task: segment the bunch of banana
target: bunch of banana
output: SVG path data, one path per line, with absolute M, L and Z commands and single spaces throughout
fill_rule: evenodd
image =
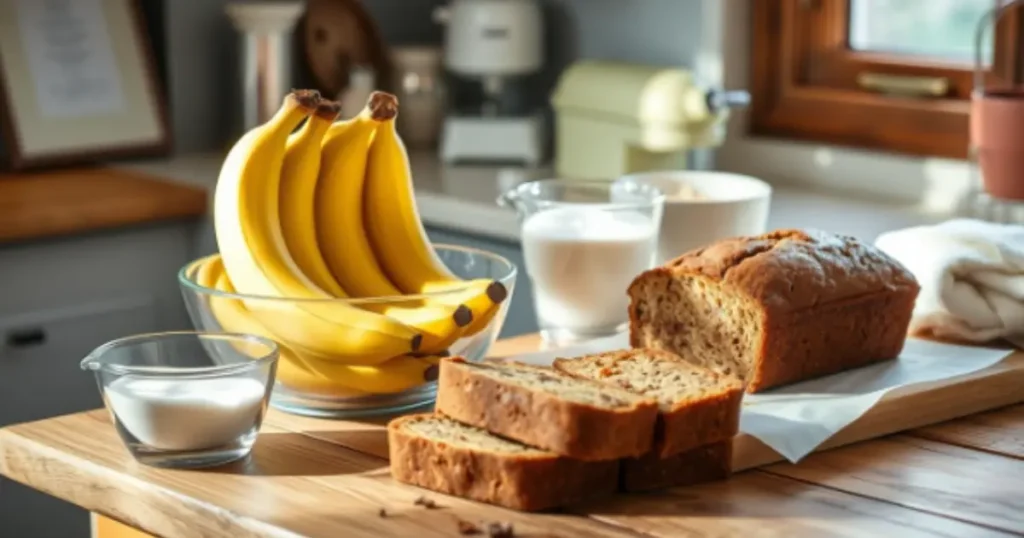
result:
M 394 114 L 378 129 L 369 153 L 365 192 L 363 198 L 365 235 L 372 245 L 372 251 L 387 277 L 402 292 L 412 294 L 436 294 L 441 301 L 457 301 L 469 308 L 474 319 L 462 334 L 473 335 L 484 329 L 498 312 L 507 295 L 505 287 L 497 281 L 482 279 L 466 282 L 451 273 L 437 256 L 426 233 L 416 207 L 407 152 L 397 133 Z
M 508 293 L 502 284 L 489 280 L 464 281 L 451 274 L 434 254 L 416 212 L 405 151 L 393 128 L 398 101 L 389 94 L 375 92 L 360 115 L 337 123 L 338 105 L 309 90 L 297 90 L 288 95 L 273 118 L 242 136 L 228 154 L 219 177 L 215 197 L 215 228 L 220 254 L 198 261 L 195 272 L 198 283 L 229 295 L 210 295 L 211 312 L 224 330 L 260 334 L 283 344 L 277 379 L 289 388 L 339 397 L 395 392 L 414 387 L 435 377 L 437 361 L 457 339 L 480 332 L 499 310 Z M 408 296 L 408 300 L 376 302 L 371 298 Z M 340 298 L 368 298 L 364 301 L 336 301 Z

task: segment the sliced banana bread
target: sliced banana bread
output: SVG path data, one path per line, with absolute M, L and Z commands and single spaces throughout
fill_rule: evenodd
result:
M 658 407 L 654 400 L 608 385 L 565 375 L 553 369 L 510 362 L 494 362 L 472 363 L 456 357 L 441 359 L 435 411 L 456 420 L 529 445 L 581 460 L 605 460 L 644 455 L 650 448 L 653 439 Z
M 391 421 L 388 426 L 388 436 L 391 474 L 398 481 L 440 492 L 523 511 L 543 510 L 609 494 L 617 489 L 619 461 L 584 462 L 526 446 L 437 415 L 424 414 L 407 416 Z
M 739 375 L 750 393 L 897 357 L 902 349 L 919 287 L 913 275 L 895 260 L 874 247 L 850 237 L 816 231 L 780 230 L 758 236 L 727 239 L 688 253 L 638 276 L 629 287 L 630 346 L 663 348 L 687 357 L 700 357 L 707 366 L 724 373 Z
M 731 439 L 738 431 L 743 386 L 738 378 L 717 373 L 707 368 L 690 363 L 674 354 L 663 350 L 642 348 L 611 352 L 571 359 L 559 358 L 554 363 L 555 369 L 573 376 L 610 384 L 657 400 L 660 411 L 652 450 L 660 457 L 666 457 L 704 445 Z
M 674 487 L 686 486 L 728 478 L 731 474 L 732 440 L 699 447 L 665 458 L 659 457 L 655 452 L 639 458 L 622 459 L 620 489 L 626 492 L 639 492 Z

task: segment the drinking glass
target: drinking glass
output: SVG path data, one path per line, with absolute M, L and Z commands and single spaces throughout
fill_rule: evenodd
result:
M 633 181 L 593 181 L 548 179 L 521 183 L 499 197 L 499 205 L 515 208 L 519 216 L 526 271 L 532 283 L 535 308 L 541 334 L 547 344 L 563 345 L 615 334 L 626 329 L 628 318 L 627 287 L 638 274 L 652 267 L 655 263 L 664 196 L 656 187 Z

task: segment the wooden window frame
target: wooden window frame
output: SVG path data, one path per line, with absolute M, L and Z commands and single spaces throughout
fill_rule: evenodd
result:
M 851 50 L 847 45 L 850 0 L 751 0 L 752 6 L 751 94 L 752 100 L 750 134 L 794 139 L 927 156 L 965 158 L 968 153 L 968 126 L 969 100 L 974 85 L 972 67 L 919 60 L 908 64 L 907 56 Z M 996 29 L 993 67 L 985 72 L 986 87 L 1004 86 L 1010 81 L 1019 80 L 1024 70 L 1024 7 L 1006 12 Z M 890 75 L 940 77 L 948 82 L 948 91 L 940 97 L 908 97 L 883 94 L 861 88 L 857 81 L 858 75 L 867 72 Z

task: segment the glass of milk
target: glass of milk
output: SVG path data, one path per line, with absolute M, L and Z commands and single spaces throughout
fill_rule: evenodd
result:
M 114 426 L 131 455 L 141 463 L 163 467 L 187 468 L 216 466 L 246 457 L 253 447 L 266 410 L 274 380 L 279 350 L 274 342 L 258 336 L 193 332 L 169 332 L 132 336 L 107 343 L 93 351 L 80 363 L 83 369 L 94 373 Z
M 539 180 L 520 184 L 499 197 L 499 204 L 515 208 L 521 220 L 521 239 L 527 273 L 532 285 L 535 307 L 542 336 L 548 344 L 561 345 L 614 334 L 625 330 L 628 319 L 626 290 L 635 276 L 654 265 L 664 199 L 663 194 L 655 186 L 626 181 Z

